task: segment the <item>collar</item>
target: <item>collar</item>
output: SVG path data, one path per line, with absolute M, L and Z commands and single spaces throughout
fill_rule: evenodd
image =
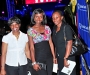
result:
M 11 30 L 10 35 L 13 36 L 14 36 Z M 21 33 L 23 32 L 19 31 L 20 32 L 19 37 L 23 34 Z

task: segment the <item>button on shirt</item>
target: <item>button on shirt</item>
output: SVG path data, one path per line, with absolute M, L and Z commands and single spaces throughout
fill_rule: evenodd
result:
M 27 58 L 25 54 L 25 46 L 28 41 L 28 39 L 27 34 L 25 34 L 20 31 L 20 34 L 18 40 L 12 33 L 11 31 L 9 34 L 8 34 L 4 36 L 3 37 L 2 42 L 9 44 L 8 45 L 7 49 L 6 60 L 5 64 L 9 65 L 10 66 L 18 66 L 18 64 L 21 65 L 26 65 L 27 63 Z

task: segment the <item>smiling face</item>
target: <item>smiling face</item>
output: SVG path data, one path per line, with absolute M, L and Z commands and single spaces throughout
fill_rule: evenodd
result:
M 36 24 L 41 24 L 41 23 L 43 20 L 43 13 L 38 13 L 40 14 L 35 14 L 34 16 L 34 20 Z
M 54 12 L 52 16 L 52 20 L 54 23 L 54 24 L 58 26 L 58 25 L 62 23 L 63 16 L 59 14 L 61 13 L 57 12 Z
M 10 27 L 13 33 L 14 32 L 18 32 L 20 28 L 20 24 L 18 24 L 15 22 L 13 22 L 10 26 Z

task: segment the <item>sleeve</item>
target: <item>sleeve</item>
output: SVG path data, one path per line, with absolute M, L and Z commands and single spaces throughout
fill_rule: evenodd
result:
M 50 27 L 48 25 L 47 28 L 48 32 L 51 36 L 51 34 L 52 33 Z
M 32 29 L 30 27 L 27 31 L 27 35 L 32 36 Z
M 71 27 L 68 25 L 67 24 L 65 29 L 66 37 L 67 42 L 68 41 L 73 39 L 73 36 Z
M 3 35 L 2 42 L 7 43 L 8 43 L 8 37 L 5 35 L 4 37 Z

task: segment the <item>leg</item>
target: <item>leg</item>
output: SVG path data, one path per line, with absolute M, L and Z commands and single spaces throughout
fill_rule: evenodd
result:
M 52 75 L 53 63 L 53 58 L 52 57 L 48 59 L 47 59 L 46 63 L 47 67 L 47 73 L 48 75 Z
M 19 75 L 18 72 L 18 67 L 14 67 L 6 65 L 5 64 L 6 74 L 7 75 Z
M 36 73 L 38 72 L 34 70 L 33 67 L 32 67 L 30 71 L 31 71 L 31 75 L 39 75 Z
M 27 65 L 22 65 L 24 66 L 19 66 L 19 75 L 27 75 Z
M 32 68 L 34 67 L 31 67 L 27 70 L 30 71 L 31 75 L 37 75 L 37 72 Z
M 64 62 L 63 58 L 58 58 L 58 66 L 59 70 L 58 71 L 58 75 L 68 75 L 63 73 L 60 71 L 62 70 L 64 66 Z
M 38 71 L 37 70 L 38 75 L 47 75 L 47 71 L 42 69 Z

